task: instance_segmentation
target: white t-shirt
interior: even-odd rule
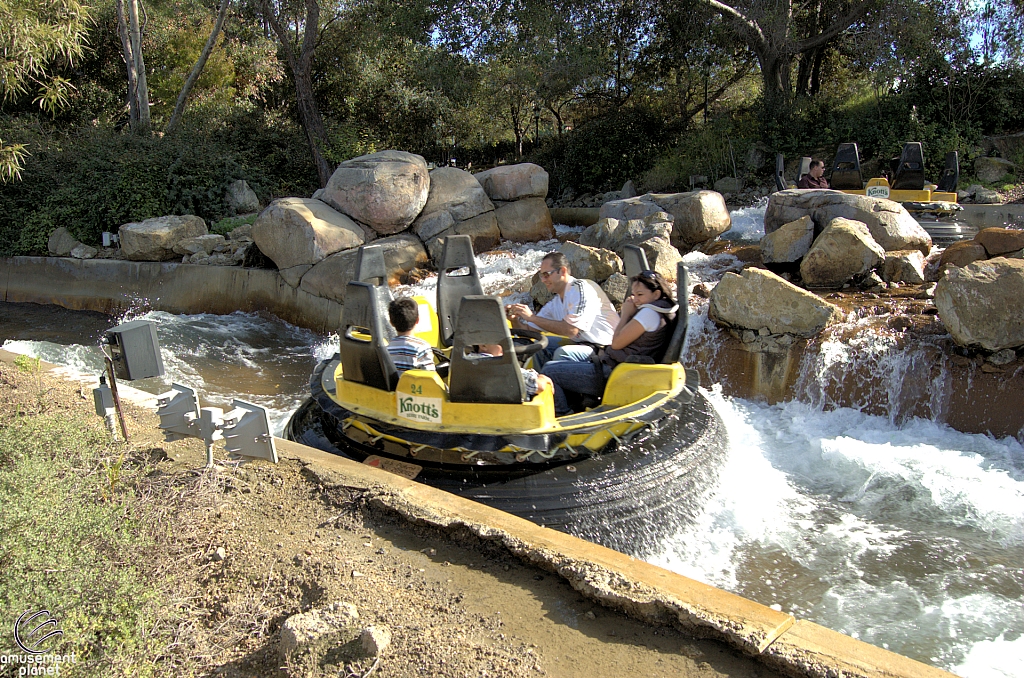
[[[651,332],[660,328],[665,323],[665,316],[650,308],[640,308],[632,319],[640,323],[646,332]]]
[[[603,290],[593,281],[573,278],[569,275],[564,293],[564,299],[557,294],[536,314],[542,318],[566,322],[579,330],[576,340],[601,345],[610,345],[619,318],[611,302]]]

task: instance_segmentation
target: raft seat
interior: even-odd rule
[[[445,238],[442,252],[441,263],[438,269],[437,296],[437,315],[440,332],[440,347],[449,347],[453,345],[453,337],[458,321],[462,300],[468,295],[483,295],[483,290],[478,271],[470,236],[466,235],[456,235]]]
[[[340,333],[339,346],[344,380],[363,384],[387,391],[395,391],[399,378],[399,374],[386,347],[384,323],[381,316],[379,288],[369,283],[352,280],[347,286]]]
[[[526,400],[526,390],[502,304],[498,296],[470,295],[462,298],[452,339],[449,373],[449,397],[452,402],[472,403],[521,404]],[[502,356],[482,357],[467,357],[467,352],[472,353],[475,347],[482,344],[499,344],[503,350]]]
[[[857,143],[841,143],[837,149],[829,182],[830,187],[835,190],[854,190],[859,191],[864,189],[864,185]]]

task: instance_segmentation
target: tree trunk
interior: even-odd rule
[[[170,134],[174,131],[180,121],[191,90],[203,70],[220,34],[231,0],[222,0],[215,26],[198,59],[186,80],[178,97],[175,108],[166,129],[166,133]]]
[[[332,174],[331,166],[323,154],[323,149],[328,146],[328,139],[324,123],[315,100],[312,83],[311,74],[308,69],[301,68],[293,71],[296,87],[296,96],[300,121],[305,130],[318,175],[321,187],[326,186]]]
[[[116,9],[118,24],[118,32],[122,46],[122,54],[126,67],[128,84],[127,97],[126,97],[129,110],[129,127],[134,130],[138,127],[139,116],[136,92],[135,62],[132,52],[127,20],[124,8],[123,0],[116,0]]]
[[[787,107],[791,99],[791,81],[790,72],[792,60],[792,56],[788,54],[781,54],[769,52],[757,54],[762,75],[765,103],[772,109],[778,110]]]
[[[149,132],[151,125],[148,91],[144,60],[141,45],[141,29],[139,19],[139,5],[138,0],[128,0],[129,31],[136,81],[135,94],[138,110],[138,124],[136,132]]]
[[[325,187],[332,174],[331,167],[324,155],[323,149],[330,147],[324,124],[314,96],[311,76],[313,56],[319,33],[319,6],[316,0],[305,0],[306,14],[300,51],[297,55],[292,46],[292,40],[286,28],[282,25],[269,0],[263,0],[264,16],[276,35],[294,79],[296,88],[296,99],[300,123],[305,130],[321,187]]]

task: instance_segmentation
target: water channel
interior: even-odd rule
[[[934,421],[866,415],[859,410],[791,402],[772,406],[725,395],[712,383],[704,390],[727,424],[731,443],[716,492],[695,523],[680,530],[649,560],[667,568],[969,678],[1024,676],[1024,448],[1018,440],[961,433]],[[277,433],[308,392],[308,376],[315,363],[335,352],[336,339],[256,315],[181,315],[137,311],[120,318],[26,304],[0,304],[0,337],[6,350],[30,354],[84,373],[98,374],[102,363],[96,343],[103,330],[126,319],[143,318],[156,322],[168,375],[133,385],[159,393],[172,381],[198,388],[202,405],[226,406],[233,396],[267,407]],[[485,290],[519,300],[526,296],[515,283],[537,268],[542,252],[538,248],[521,247],[480,260]],[[690,253],[686,259],[696,282],[712,285],[736,260]],[[757,211],[734,213],[733,238],[759,239]],[[693,341],[714,342],[717,330],[706,318],[707,305],[692,309]],[[432,278],[399,292],[434,296]],[[902,378],[896,368],[878,376],[882,381]],[[877,352],[901,350],[880,342]],[[891,355],[889,364],[899,364],[901,355]]]

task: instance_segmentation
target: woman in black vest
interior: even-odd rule
[[[622,305],[619,322],[614,332],[611,344],[601,351],[599,364],[559,360],[546,363],[540,372],[550,377],[554,385],[554,398],[556,414],[561,416],[571,412],[564,391],[568,391],[599,397],[603,394],[605,382],[616,364],[627,361],[653,363],[660,361],[671,337],[671,332],[678,307],[664,278],[656,272],[647,269],[631,279],[631,292]]]

